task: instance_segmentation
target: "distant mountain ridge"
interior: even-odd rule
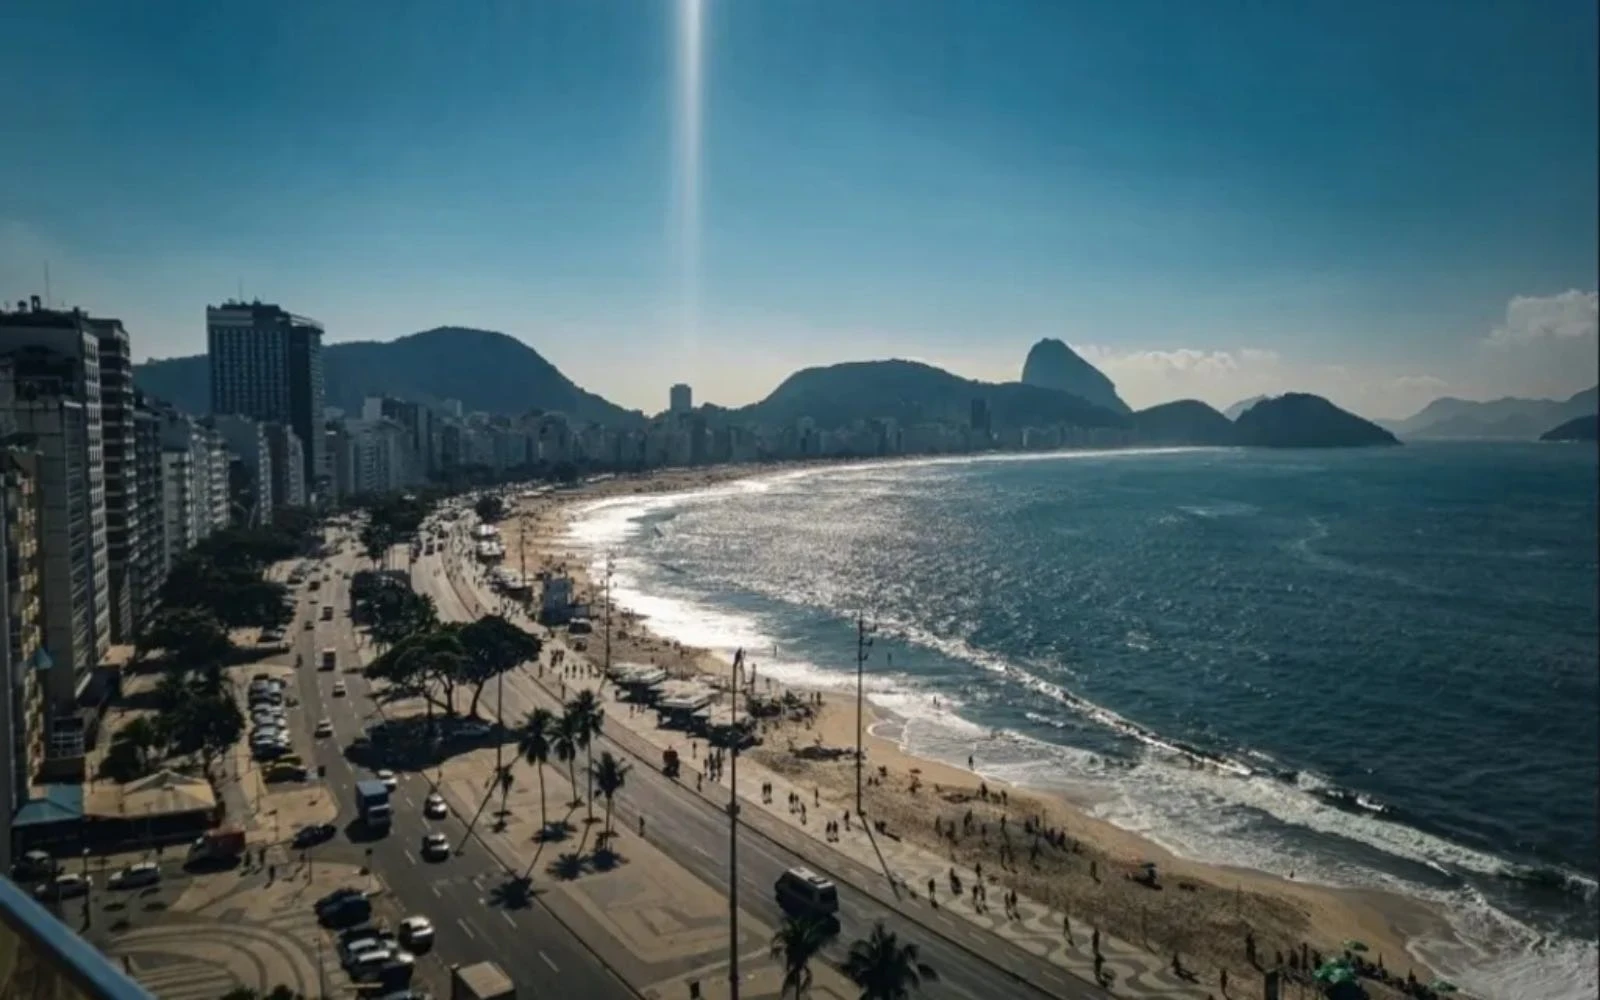
[[[1118,396],[1113,382],[1059,339],[1045,338],[1034,344],[1025,359],[1021,376],[1021,384],[1073,394],[1093,405],[1124,415],[1131,413],[1131,408]]]
[[[623,427],[643,423],[643,414],[620,407],[577,386],[529,345],[500,332],[442,326],[387,342],[361,341],[326,345],[322,353],[326,404],[358,416],[365,396],[384,395],[436,404],[448,399],[459,399],[468,410],[515,416],[533,409],[566,413],[580,420]],[[135,366],[134,381],[147,392],[193,414],[209,413],[209,366],[205,355],[154,361]]]
[[[761,402],[724,412],[731,422],[748,421],[786,426],[808,417],[820,428],[830,429],[848,425],[857,420],[892,419],[903,425],[934,421],[968,425],[974,400],[984,400],[993,428],[1009,428],[1067,423],[1085,427],[1127,427],[1128,416],[1093,404],[1076,395],[1022,383],[986,383],[968,379],[920,362],[896,359],[880,361],[852,362],[804,369],[791,375]]]
[[[1476,401],[1447,397],[1434,400],[1417,413],[1403,420],[1382,422],[1386,428],[1403,437],[1426,438],[1472,438],[1533,440],[1554,425],[1600,410],[1600,387],[1592,387],[1563,400],[1508,397],[1487,401]]]
[[[1241,414],[1256,404],[1268,398],[1266,395],[1257,395],[1235,403],[1224,410],[1221,414],[1231,421],[1236,421]]]
[[[1287,393],[1257,402],[1242,413],[1235,424],[1239,444],[1249,446],[1295,448],[1352,447],[1400,444],[1397,438],[1383,427],[1340,408],[1322,397],[1304,393]]]
[[[1600,439],[1600,414],[1591,414],[1574,418],[1548,431],[1540,436],[1539,440],[1547,442],[1594,442]]]
[[[1135,412],[1132,416],[1134,427],[1139,433],[1141,443],[1160,445],[1226,446],[1238,443],[1238,433],[1233,421],[1206,403],[1190,399],[1161,404]]]

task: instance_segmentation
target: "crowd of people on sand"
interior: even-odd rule
[[[969,887],[952,866],[949,872],[945,906],[956,900],[969,901],[977,912],[989,913],[989,889],[999,891],[1002,911],[1009,920],[1022,920],[1018,888],[1001,885],[1001,879],[1020,874],[1024,849],[1029,867],[1036,869],[1048,854],[1062,858],[1087,854],[1084,844],[1037,815],[1016,819],[1006,811],[1011,806],[1008,790],[979,782],[975,795],[978,801],[1001,812],[997,819],[983,817],[968,806],[960,817],[933,816],[934,840],[949,847],[953,859],[958,845],[994,854],[1000,872],[986,871],[981,859],[972,864],[977,877]],[[640,629],[634,616],[624,611],[617,637],[652,663],[680,676],[699,672],[698,651]],[[1324,956],[1303,942],[1298,949],[1274,952],[1269,965],[1258,951],[1254,933],[1243,930],[1242,955],[1247,971],[1260,975],[1275,968],[1287,983],[1315,984],[1315,971],[1324,965]],[[1440,992],[1408,972],[1403,977],[1386,969],[1381,955],[1375,963],[1347,950],[1343,962],[1354,975],[1416,1000],[1439,1000]],[[783,704],[784,710],[757,720],[761,733],[776,733],[789,726],[811,730],[824,703],[821,692],[800,692],[772,699]],[[1100,949],[1101,930],[1098,925],[1088,928],[1095,979],[1109,988],[1115,979]],[[705,781],[720,782],[725,764],[725,751],[709,747],[703,766],[696,771],[697,791]],[[583,661],[568,663],[561,649],[553,650],[550,666],[563,680],[598,672],[596,667]],[[823,821],[823,839],[834,842],[866,818],[844,811],[840,818]],[[788,792],[787,809],[804,826],[821,803],[816,789],[809,805],[798,792]],[[1145,864],[1123,874],[1126,879],[1156,890],[1161,887],[1155,865]],[[1068,902],[1059,898],[1063,936],[1076,947],[1074,923]],[[1171,955],[1170,971],[1191,983],[1200,979],[1176,952]],[[864,779],[869,788],[886,785],[889,775],[881,766]],[[940,884],[930,877],[925,889],[931,905],[941,905]],[[1101,884],[1101,861],[1087,857],[1087,874],[1094,883]],[[1218,966],[1215,980],[1223,996],[1229,995],[1229,971]],[[775,793],[773,781],[761,782],[762,803],[771,804]],[[946,789],[933,786],[948,802],[974,794],[966,791],[945,795]],[[922,783],[913,768],[909,788],[914,795]],[[880,833],[893,836],[882,818],[873,822]],[[698,756],[698,743],[691,741],[691,754]],[[975,770],[975,758],[968,756],[968,770]],[[1190,883],[1179,883],[1179,889],[1195,889]]]

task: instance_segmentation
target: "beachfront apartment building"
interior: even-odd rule
[[[133,366],[130,339],[120,320],[90,318],[89,323],[98,340],[103,453],[103,472],[109,583],[109,619],[113,643],[131,642],[136,628],[134,601],[135,554],[139,549],[138,472],[135,453]]]
[[[131,572],[131,601],[136,633],[156,610],[161,586],[164,582],[165,514],[163,508],[164,485],[162,479],[161,416],[144,395],[136,390],[133,413],[135,481],[137,499],[136,514],[137,527],[132,539],[134,546],[130,560]]]
[[[17,433],[29,436],[37,453],[45,649],[56,666],[48,672],[45,692],[55,719],[68,715],[108,652],[112,639],[99,334],[82,310],[46,310],[35,296],[25,308],[0,312],[0,356],[9,363],[11,379],[7,408]]]
[[[317,321],[290,313],[277,305],[231,301],[206,310],[208,356],[211,379],[211,410],[214,415],[232,414],[291,427],[303,445],[303,476],[309,492],[315,492],[323,465],[325,406],[322,359],[323,326]]]
[[[229,495],[240,524],[254,526],[269,522],[275,503],[273,490],[274,472],[267,424],[238,415],[224,414],[211,417],[208,421],[222,437],[230,454]]]

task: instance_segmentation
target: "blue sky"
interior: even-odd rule
[[[387,338],[441,324],[486,326],[524,338],[583,385],[626,404],[659,410],[673,380],[729,405],[761,397],[794,368],[850,358],[915,356],[979,378],[1014,378],[1032,340],[1060,335],[1107,369],[1135,405],[1194,395],[1222,406],[1252,392],[1309,388],[1374,415],[1404,414],[1436,395],[1567,394],[1593,382],[1596,257],[1596,19],[1593,1],[1293,4],[959,0],[704,0],[698,309],[686,322],[677,161],[679,3],[674,0],[148,4],[60,0],[7,5],[0,92],[9,95],[0,170],[0,296],[38,292],[49,259],[55,298],[125,318],[140,354],[167,356],[203,350],[203,306],[243,290],[324,320],[331,340]]]

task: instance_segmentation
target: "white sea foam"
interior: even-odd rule
[[[1329,805],[1314,794],[1328,786],[1314,775],[1299,775],[1291,785],[1260,769],[1272,762],[1258,754],[1248,763],[1197,757],[1136,724],[1039,677],[1027,668],[977,649],[957,638],[932,634],[909,621],[885,621],[879,634],[965,662],[1053,699],[1070,711],[1142,741],[1146,753],[1134,762],[977,725],[959,715],[962,703],[940,692],[937,699],[911,676],[874,671],[865,684],[870,701],[896,716],[883,730],[912,754],[963,766],[969,753],[979,757],[978,773],[995,780],[1066,793],[1107,821],[1142,835],[1181,856],[1268,872],[1333,886],[1386,889],[1441,904],[1455,934],[1447,940],[1415,940],[1416,957],[1483,997],[1595,998],[1596,943],[1547,939],[1497,908],[1468,884],[1431,885],[1274,835],[1261,819],[1343,840],[1447,876],[1454,870],[1492,877],[1505,872],[1507,861],[1403,824]],[[613,591],[618,605],[647,616],[650,628],[665,637],[723,653],[743,647],[762,675],[784,684],[836,690],[854,690],[853,671],[826,668],[785,654],[761,655],[775,646],[756,618],[699,601],[649,592],[641,580],[643,566],[626,556],[626,543],[644,530],[640,522],[650,514],[727,495],[764,491],[783,481],[819,474],[867,474],[890,465],[936,464],[948,460],[934,459],[830,469],[801,469],[779,476],[739,481],[685,494],[617,498],[586,504],[571,524],[570,540],[587,549],[598,570],[607,551],[622,551],[614,566]],[[1067,720],[1031,712],[1029,721],[1064,729]],[[1029,460],[1040,456],[998,456],[986,460]],[[979,688],[966,696],[975,702],[985,697]]]

